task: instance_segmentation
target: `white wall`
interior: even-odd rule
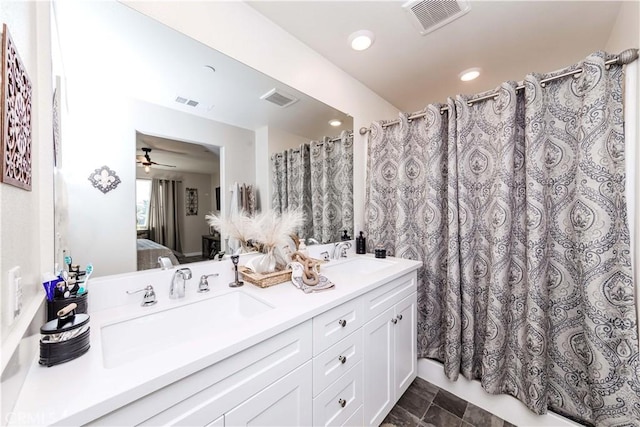
[[[34,350],[26,347],[22,338],[35,316],[34,323],[40,325],[44,320],[42,314],[35,314],[41,306],[42,296],[40,278],[41,272],[53,269],[53,188],[51,179],[53,168],[51,118],[52,87],[51,82],[51,47],[49,43],[49,4],[44,2],[1,1],[0,6],[0,22],[7,24],[11,35],[32,83],[32,191],[27,191],[5,184],[0,184],[0,285],[1,291],[0,321],[2,376],[1,390],[2,400],[2,412],[1,423],[5,423],[5,414],[13,405],[25,374],[25,357],[31,362]],[[23,305],[21,314],[10,324],[5,319],[5,304],[12,299],[7,293],[7,271],[14,266],[20,266],[22,271]],[[15,351],[20,345],[23,351]]]
[[[396,118],[398,109],[317,53],[247,5],[241,2],[195,2],[121,1],[131,7],[243,63],[352,116],[354,120],[354,224],[356,229],[361,229],[364,219],[364,194],[366,169],[366,138],[359,135],[359,127],[368,127],[373,120]],[[268,157],[258,159],[263,163],[269,161]]]

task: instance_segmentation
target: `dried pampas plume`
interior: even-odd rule
[[[248,216],[243,212],[229,214],[229,218],[223,219],[213,213],[205,216],[207,223],[221,233],[231,238],[242,242],[244,245],[251,240],[255,240],[255,223],[252,218]]]
[[[256,215],[255,219],[256,225],[256,232],[255,239],[263,245],[265,251],[276,247],[288,243],[290,236],[296,233],[303,224],[304,220],[304,215],[297,209],[292,211],[286,211],[279,215],[273,211],[269,211]]]
[[[208,224],[217,230],[233,239],[239,240],[244,246],[248,246],[250,241],[252,246],[262,246],[262,251],[264,252],[287,243],[291,235],[295,234],[304,222],[304,216],[301,211],[297,210],[286,211],[279,215],[273,211],[269,211],[257,214],[253,217],[247,216],[245,212],[231,214],[227,219],[223,219],[214,214],[205,215],[205,218]]]

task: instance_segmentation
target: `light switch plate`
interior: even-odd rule
[[[22,301],[21,270],[19,266],[16,266],[8,270],[7,293],[6,303],[3,308],[5,316],[5,322],[7,325],[11,325],[20,312]]]

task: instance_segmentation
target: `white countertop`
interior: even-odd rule
[[[48,368],[39,365],[37,354],[30,369],[14,410],[10,425],[80,425],[88,422],[273,336],[336,306],[361,295],[389,281],[417,269],[422,262],[388,257],[391,265],[373,273],[355,275],[326,273],[337,287],[328,291],[306,294],[287,282],[263,289],[245,282],[242,291],[270,305],[275,308],[246,321],[232,323],[221,332],[179,345],[168,344],[165,349],[154,354],[110,368],[104,368],[101,335],[101,326],[145,313],[155,312],[235,291],[227,286],[232,277],[228,262],[210,261],[182,266],[191,268],[194,274],[188,285],[185,298],[174,301],[168,298],[168,286],[174,270],[155,270],[145,275],[137,273],[112,279],[96,280],[89,287],[89,306],[91,334],[91,347],[88,353],[72,361]],[[140,307],[141,294],[126,297],[126,304],[122,304],[124,289],[144,286],[151,282],[156,290],[159,302],[151,307]],[[200,275],[220,271],[220,277],[209,279],[211,292],[204,294],[195,292]],[[111,307],[95,298],[107,299],[105,292],[115,293],[120,304]],[[350,255],[350,257],[373,257],[370,255]],[[91,307],[99,307],[100,311],[93,311]]]

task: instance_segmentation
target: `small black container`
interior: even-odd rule
[[[356,242],[356,253],[359,254],[365,254],[366,252],[366,240],[364,236],[363,237],[363,232],[361,231],[359,236],[355,238]]]
[[[88,313],[88,291],[81,295],[73,297],[59,299],[55,297],[53,301],[47,301],[47,322],[57,318],[57,312],[71,303],[77,304],[77,308],[75,310],[76,313]]]
[[[386,258],[386,249],[379,247],[377,247],[374,252],[375,254],[375,258]]]
[[[39,364],[49,367],[72,360],[86,353],[90,347],[90,336],[89,315],[81,313],[77,314],[73,310],[71,313],[48,322],[41,327],[40,350],[40,355]]]

